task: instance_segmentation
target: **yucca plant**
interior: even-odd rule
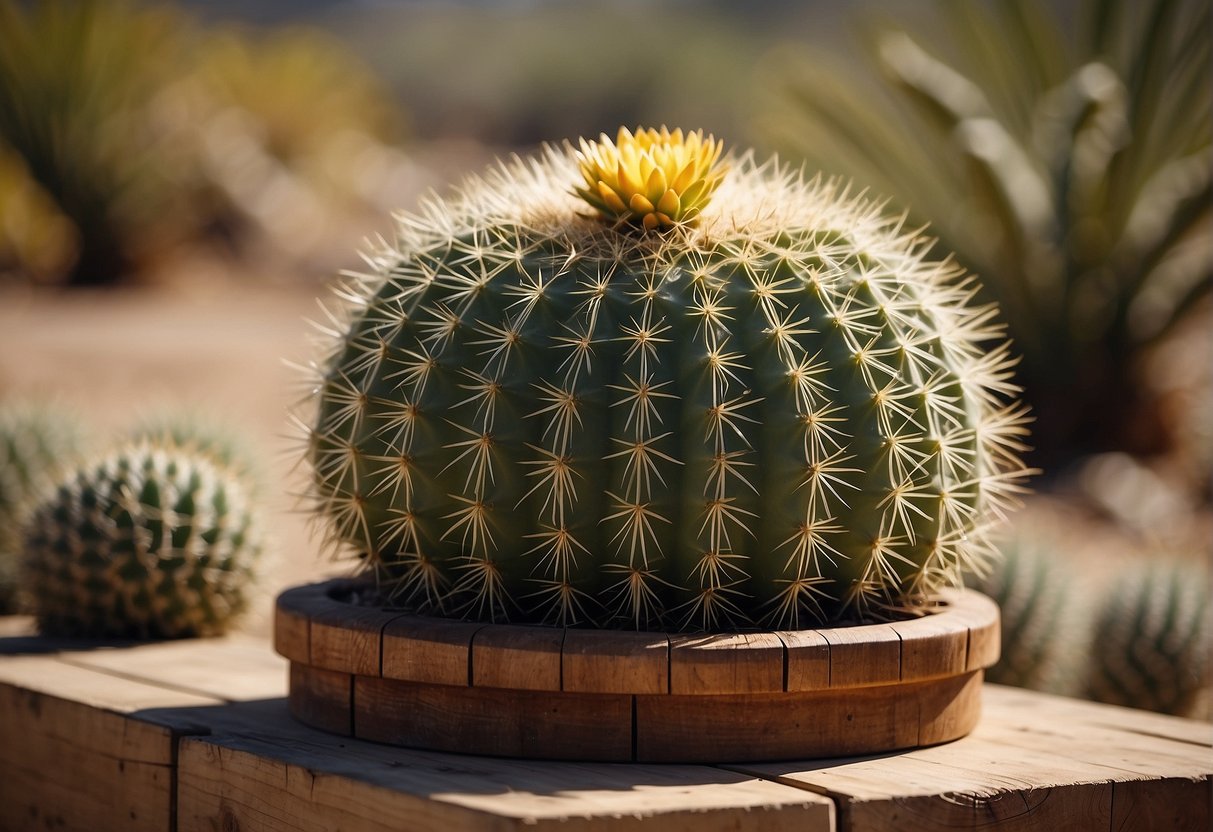
[[[792,626],[893,615],[921,603],[986,554],[985,535],[1019,489],[1025,413],[1014,401],[1011,361],[990,307],[971,303],[976,288],[957,267],[927,259],[923,240],[841,186],[744,155],[721,161],[721,144],[706,136],[662,129],[629,131],[506,164],[399,222],[396,240],[367,255],[368,271],[351,275],[339,291],[344,310],[325,331],[326,352],[308,386],[315,411],[303,421],[313,475],[312,499],[330,540],[361,555],[390,598],[411,608],[486,620],[703,630],[769,625]]]
[[[182,149],[167,141],[152,116],[153,99],[167,79],[179,73],[184,46],[182,24],[177,14],[164,7],[142,7],[126,0],[50,0],[25,7],[10,0],[0,0],[0,142],[20,156],[30,176],[74,227],[76,259],[66,280],[75,284],[103,284],[121,281],[137,270],[137,263],[175,215],[170,208],[180,196],[173,185],[189,166],[177,163]]]
[[[880,78],[798,54],[781,63],[765,134],[772,143],[815,168],[851,177],[858,185],[907,207],[914,223],[928,223],[940,246],[982,277],[990,298],[998,300],[1023,361],[1020,377],[1040,425],[1034,433],[1041,461],[1062,461],[1085,451],[1115,448],[1148,452],[1166,449],[1135,360],[1209,296],[1213,261],[1210,30],[1210,5],[1202,0],[1092,1],[1084,4],[1072,34],[1046,0],[938,3],[921,33],[899,24],[877,25],[871,39]]]

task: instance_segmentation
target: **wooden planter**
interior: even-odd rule
[[[998,611],[990,599],[971,591],[941,593],[939,612],[901,622],[840,628],[705,636],[479,624],[411,615],[351,603],[351,583],[339,581],[288,589],[277,600],[274,648],[290,661],[290,711],[300,721],[323,730],[406,747],[487,755],[570,760],[716,763],[867,754],[941,743],[968,734],[978,719],[983,669],[997,661],[999,648]]]

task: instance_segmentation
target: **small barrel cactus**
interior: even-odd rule
[[[505,165],[399,222],[397,241],[368,255],[369,271],[351,276],[338,292],[345,302],[313,384],[316,414],[307,427],[315,505],[333,540],[364,557],[393,599],[409,608],[484,620],[697,630],[798,626],[887,615],[918,603],[987,551],[986,530],[1013,500],[1025,472],[1020,463],[1025,416],[1009,377],[1012,362],[991,308],[972,303],[977,288],[956,266],[927,259],[929,242],[838,185],[744,157],[724,158],[713,138],[662,129],[630,131]]]
[[[223,632],[245,607],[252,566],[262,547],[254,514],[246,502],[245,489],[233,474],[200,454],[138,441],[105,455],[62,481],[33,512],[26,523],[23,580],[41,631],[52,635],[166,638],[211,635]]]
[[[1089,698],[1109,703],[1179,715],[1186,714],[1210,683],[1209,641],[1213,631],[1213,607],[1210,603],[1208,571],[1174,566],[1170,569],[1144,568],[1136,579],[1119,581],[1112,589],[1095,620],[1085,694]]]
[[[72,462],[83,446],[84,431],[68,413],[47,405],[17,403],[0,407],[0,615],[16,608],[18,582],[17,576],[21,537],[22,516],[39,489],[50,482],[61,467]]]

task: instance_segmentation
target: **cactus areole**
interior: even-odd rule
[[[1019,461],[1026,419],[1010,377],[1013,364],[992,307],[975,304],[976,285],[955,264],[928,259],[929,241],[841,185],[745,155],[721,157],[721,144],[709,136],[662,129],[629,131],[503,164],[398,222],[396,239],[367,255],[367,272],[350,275],[337,291],[344,309],[322,328],[330,342],[312,387],[315,409],[307,434],[314,504],[332,543],[354,550],[374,573],[385,598],[407,609],[484,621],[698,631],[803,627],[893,616],[922,602],[987,556],[986,533],[1012,503],[1025,473]]]

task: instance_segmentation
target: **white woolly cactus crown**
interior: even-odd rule
[[[993,308],[975,304],[976,285],[956,265],[927,260],[929,242],[837,184],[745,156],[720,162],[715,140],[662,128],[545,150],[540,157],[501,164],[448,200],[430,199],[417,214],[398,217],[397,238],[367,255],[368,271],[352,275],[336,290],[344,308],[323,331],[327,349],[310,386],[315,413],[305,423],[314,505],[330,539],[362,556],[393,600],[409,608],[485,620],[702,630],[813,624],[886,616],[920,603],[987,557],[986,533],[1012,503],[1026,473],[1019,460],[1027,420],[1011,379],[1012,362]]]

